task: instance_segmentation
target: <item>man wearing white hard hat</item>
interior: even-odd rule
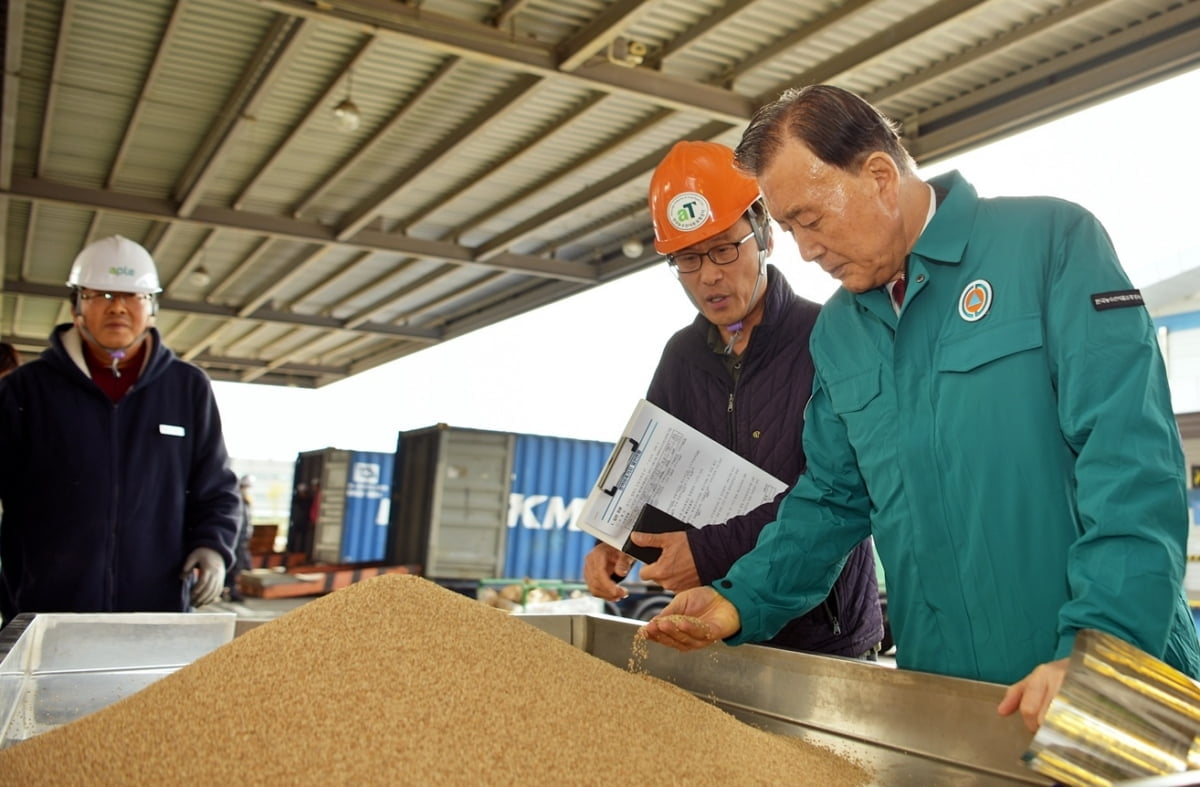
[[[77,256],[68,276],[73,322],[57,326],[44,353],[0,381],[0,597],[0,608],[5,624],[21,612],[185,611],[215,600],[221,592],[239,524],[240,501],[235,473],[230,470],[215,399],[206,374],[165,347],[154,324],[160,287],[155,263],[144,247],[119,235],[88,244]]]

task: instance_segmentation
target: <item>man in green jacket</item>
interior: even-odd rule
[[[957,172],[922,182],[892,123],[859,96],[820,84],[792,91],[756,112],[737,150],[737,165],[757,178],[771,215],[796,242],[801,254],[843,283],[819,316],[810,341],[816,374],[803,434],[808,467],[752,550],[711,586],[683,592],[646,631],[652,639],[688,651],[722,637],[734,644],[768,638],[784,621],[821,602],[850,548],[872,534],[888,579],[890,615],[900,667],[1012,684],[998,710],[1006,715],[1018,710],[1034,731],[1063,680],[1077,631],[1092,627],[1121,638],[1194,677],[1200,676],[1200,646],[1182,588],[1188,524],[1185,464],[1153,324],[1097,219],[1075,204],[1048,198],[981,199]],[[665,615],[700,617],[695,623]]]

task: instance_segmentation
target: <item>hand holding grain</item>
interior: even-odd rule
[[[681,592],[662,612],[643,627],[640,633],[646,638],[681,651],[697,650],[708,646],[737,632],[740,628],[740,618],[736,607],[710,587],[705,586]]]

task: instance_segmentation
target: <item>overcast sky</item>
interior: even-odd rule
[[[298,452],[331,447],[363,451],[394,451],[398,432],[445,422],[452,426],[614,441],[646,387],[667,337],[691,320],[695,313],[665,263],[317,390],[215,382],[228,450],[233,458],[293,460]],[[1196,186],[1200,181],[1200,157],[1195,156],[1193,140],[1200,128],[1200,69],[922,170],[924,177],[958,168],[983,196],[1045,194],[1072,200],[1092,210],[1107,227],[1135,286],[1145,286],[1182,268],[1200,265]],[[788,237],[780,234],[772,260],[799,293],[819,302],[827,299],[837,285],[818,268],[800,260]]]

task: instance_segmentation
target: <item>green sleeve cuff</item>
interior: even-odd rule
[[[1060,635],[1059,643],[1055,651],[1054,660],[1068,658],[1073,652],[1077,631],[1071,630]]]
[[[745,584],[727,576],[712,583],[712,587],[723,597],[735,606],[738,612],[741,628],[723,642],[734,646],[763,639],[754,635],[761,626],[761,617],[759,613],[761,606],[756,597]]]

